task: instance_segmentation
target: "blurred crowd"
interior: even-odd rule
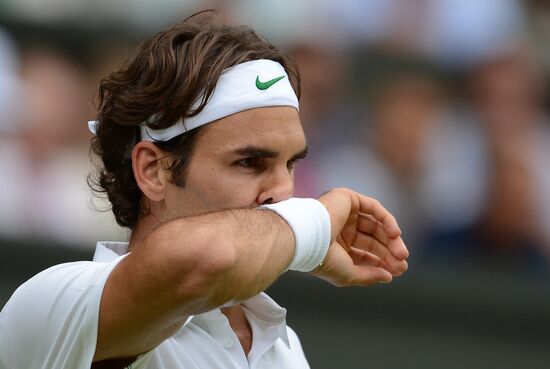
[[[210,2],[231,21],[248,24],[292,53],[302,72],[301,118],[308,138],[309,157],[296,166],[296,195],[315,197],[334,186],[345,186],[379,199],[398,218],[413,259],[429,262],[460,262],[502,266],[527,273],[550,272],[550,123],[549,118],[550,44],[550,6],[544,1],[485,0],[481,1],[422,0],[318,1],[250,1]],[[95,119],[94,94],[101,77],[122,61],[126,51],[137,42],[139,32],[156,26],[119,30],[101,24],[82,33],[79,46],[64,34],[79,28],[74,23],[53,22],[38,24],[35,18],[5,17],[6,24],[0,30],[0,168],[3,177],[0,193],[0,237],[51,240],[90,249],[97,239],[125,239],[128,233],[116,226],[110,212],[98,211],[109,207],[104,200],[93,198],[85,180],[91,168],[86,120]],[[177,13],[180,20],[191,12],[187,7]]]

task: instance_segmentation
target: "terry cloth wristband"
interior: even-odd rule
[[[307,272],[311,271],[321,264],[327,253],[330,245],[331,231],[331,224],[328,212],[322,203],[315,199],[307,198],[292,198],[275,204],[263,205],[259,207],[273,211],[283,218],[290,226],[294,234],[295,240],[295,254],[287,270]]]

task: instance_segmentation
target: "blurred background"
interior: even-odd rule
[[[17,286],[37,272],[59,262],[90,259],[97,240],[127,240],[128,232],[116,226],[105,201],[93,197],[85,182],[91,167],[87,121],[95,118],[94,96],[100,79],[118,66],[139,41],[201,9],[216,8],[231,22],[249,25],[293,55],[302,72],[301,117],[310,147],[310,156],[296,167],[296,196],[316,197],[333,186],[346,186],[379,199],[398,218],[411,253],[409,272],[389,285],[339,290],[309,276],[287,273],[268,292],[289,311],[288,322],[299,334],[312,368],[550,368],[550,190],[550,2],[542,0],[347,0],[236,0],[232,1],[134,0],[0,0],[0,280],[0,306],[4,305]]]

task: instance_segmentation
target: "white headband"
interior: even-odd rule
[[[195,116],[186,118],[184,122],[180,120],[166,129],[156,130],[149,128],[145,123],[141,125],[141,139],[147,141],[166,141],[183,133],[221,118],[249,109],[273,106],[290,106],[299,109],[298,100],[284,68],[278,63],[272,60],[260,59],[236,65],[223,71],[208,102],[200,113]],[[98,121],[88,121],[90,131],[95,134]],[[201,97],[194,103],[192,110],[200,105]]]

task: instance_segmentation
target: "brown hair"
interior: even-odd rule
[[[93,191],[107,195],[117,222],[121,226],[133,228],[140,217],[148,213],[141,202],[142,194],[134,178],[130,155],[133,147],[140,139],[140,125],[145,122],[153,129],[167,128],[179,120],[196,115],[203,109],[212,93],[223,70],[237,64],[258,59],[269,59],[279,62],[286,70],[294,90],[300,97],[300,82],[298,70],[293,61],[271,43],[259,36],[250,27],[225,25],[211,17],[198,20],[191,17],[181,23],[161,32],[139,45],[135,53],[122,66],[100,82],[99,93],[98,131],[92,141],[91,151],[100,157],[102,162],[95,174],[89,177],[89,183]],[[184,187],[187,167],[192,155],[194,145],[200,132],[200,127],[165,142],[154,143],[175,158],[170,168],[173,182],[179,186]],[[196,110],[191,109],[194,102],[200,99],[200,104]]]

